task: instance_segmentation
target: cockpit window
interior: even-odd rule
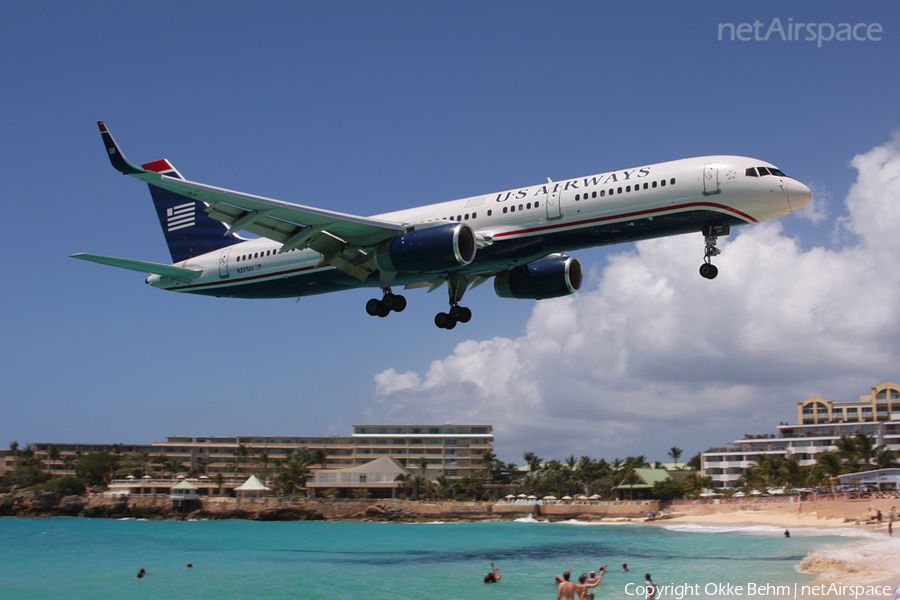
[[[789,177],[778,168],[761,166],[756,168],[751,167],[746,169],[745,174],[747,176],[755,177],[759,176],[760,177],[770,175],[781,177]]]

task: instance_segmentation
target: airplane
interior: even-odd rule
[[[75,258],[150,274],[145,283],[169,291],[232,298],[296,298],[361,287],[381,288],[382,297],[367,301],[367,314],[380,317],[405,310],[407,299],[391,290],[396,286],[434,290],[447,283],[450,309],[435,316],[435,325],[448,330],[471,319],[473,311],[459,304],[466,292],[493,278],[495,291],[500,297],[538,300],[571,295],[581,288],[584,270],[580,260],[565,254],[574,250],[701,231],[705,244],[700,276],[713,280],[719,272],[711,259],[721,253],[716,238],[728,235],[731,227],[777,218],[803,208],[811,199],[811,190],[770,163],[749,157],[720,155],[689,158],[546,183],[365,217],[228,190],[186,180],[166,158],[137,167],[127,160],[103,121],[97,123],[113,168],[147,183],[171,254],[172,265],[82,253]],[[249,239],[239,236],[242,230],[260,237]]]

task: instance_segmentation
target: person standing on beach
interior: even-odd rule
[[[588,589],[595,587],[599,585],[606,571],[607,566],[605,564],[599,574],[599,576],[594,583],[577,584],[568,580],[568,576],[565,581],[561,582],[559,585],[557,600],[575,600],[575,594],[579,593],[579,600],[585,597]],[[565,574],[567,577],[571,570]]]

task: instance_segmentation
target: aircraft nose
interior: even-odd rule
[[[787,185],[787,191],[788,201],[791,211],[796,211],[808,204],[812,196],[811,190],[801,182],[793,180],[788,180]]]

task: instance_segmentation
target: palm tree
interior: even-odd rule
[[[528,464],[530,472],[535,475],[541,469],[542,459],[532,452],[523,452],[523,460]]]
[[[633,486],[641,481],[634,469],[629,469],[624,478],[624,483],[629,484],[630,492],[629,499],[633,501]]]
[[[844,470],[844,465],[841,457],[838,453],[832,452],[825,452],[820,454],[816,458],[816,463],[814,470],[817,474],[823,477],[828,477],[829,481],[829,489],[831,486],[831,479],[843,474]]]
[[[422,473],[422,479],[425,479],[426,475],[426,471],[428,466],[428,461],[426,457],[422,455],[416,462],[416,466],[421,469]]]
[[[66,472],[73,471],[75,462],[75,456],[70,454],[65,454],[67,455],[62,456],[62,461]]]
[[[683,449],[676,447],[678,446],[674,446],[668,451],[668,455],[673,458],[676,468],[677,468],[678,461],[683,452]]]
[[[57,463],[60,459],[61,453],[60,449],[56,445],[52,445],[48,447],[47,452],[48,457],[51,463]],[[48,467],[51,471],[53,467],[52,464]]]

